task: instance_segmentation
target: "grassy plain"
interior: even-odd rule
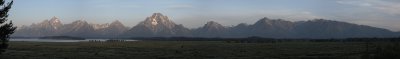
[[[57,42],[10,42],[10,46],[7,51],[7,52],[1,55],[0,59],[365,59],[365,54],[367,50],[376,50],[373,48],[387,43],[383,42],[368,43],[360,42],[287,42],[265,43],[231,43],[224,41],[136,41],[134,42],[63,42],[65,43]]]

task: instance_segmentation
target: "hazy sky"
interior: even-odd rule
[[[194,28],[202,26],[208,21],[216,21],[226,26],[231,26],[242,23],[252,24],[263,17],[267,17],[275,19],[279,18],[293,21],[308,20],[317,18],[321,18],[333,20],[343,21],[389,29],[395,31],[400,31],[400,0],[15,0],[14,4],[10,13],[10,19],[14,21],[15,24],[19,26],[24,25],[29,25],[33,23],[37,23],[55,16],[60,18],[63,23],[70,23],[73,21],[83,19],[89,22],[98,24],[111,22],[115,20],[120,20],[127,26],[131,27],[142,21],[153,13],[158,12],[168,16],[172,20],[178,24],[182,24],[190,28]]]

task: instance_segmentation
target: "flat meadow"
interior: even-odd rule
[[[263,43],[238,43],[223,41],[135,41],[131,42],[9,42],[10,46],[6,52],[1,55],[1,59],[359,59],[372,58],[371,55],[376,54],[375,51],[384,51],[376,47],[393,46],[400,47],[397,43],[397,45],[391,43],[385,42],[372,42],[368,43],[362,42],[285,42]]]

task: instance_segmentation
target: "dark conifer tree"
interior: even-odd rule
[[[16,27],[13,26],[12,21],[8,22],[5,22],[9,19],[7,19],[8,15],[8,11],[10,10],[11,6],[13,3],[13,1],[12,1],[8,3],[7,4],[5,0],[1,0],[0,3],[0,9],[1,7],[0,12],[0,32],[1,30],[0,35],[0,53],[5,52],[5,48],[6,50],[8,46],[8,43],[7,43],[11,34],[14,33],[14,32],[16,28]]]

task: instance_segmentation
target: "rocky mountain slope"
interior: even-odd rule
[[[255,36],[269,38],[344,38],[367,37],[396,37],[400,34],[398,32],[394,32],[386,29],[368,26],[366,25],[361,25],[345,22],[329,20],[321,19],[317,19],[305,21],[295,21],[297,22],[282,20],[284,19],[270,19],[266,17],[262,18],[253,24],[248,24],[242,23],[235,26],[229,27],[224,26],[215,21],[211,21],[207,22],[204,26],[197,28],[193,29],[189,29],[180,24],[176,24],[166,16],[160,13],[155,13],[143,21],[139,23],[135,26],[129,29],[126,27],[118,20],[111,23],[101,24],[90,24],[86,21],[82,20],[75,21],[69,24],[62,24],[60,20],[56,17],[54,17],[49,20],[27,26],[20,27],[13,36],[16,37],[31,37],[54,36],[66,36],[89,37],[114,38],[147,37],[210,37],[233,38],[239,38]]]

